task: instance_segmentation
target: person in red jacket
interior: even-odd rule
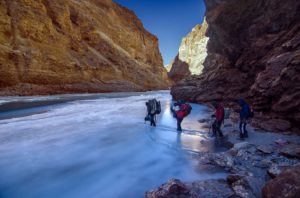
[[[192,109],[191,105],[182,100],[178,100],[180,101],[174,103],[171,108],[172,114],[173,112],[173,118],[174,116],[177,120],[177,131],[181,132],[182,131],[181,124],[184,118],[190,114]],[[180,107],[179,108],[179,110],[175,111],[174,108],[176,106]]]
[[[212,125],[213,132],[213,136],[216,136],[218,134],[219,137],[223,137],[223,134],[221,130],[221,126],[224,120],[224,110],[223,106],[219,103],[217,102],[213,102],[212,105],[214,106],[215,110],[215,111],[214,115],[211,116],[215,118],[215,119]]]

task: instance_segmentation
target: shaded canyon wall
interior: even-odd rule
[[[145,30],[141,22],[133,12],[109,0],[0,0],[0,95],[17,95],[48,94],[74,92],[100,92],[123,91],[142,91],[156,89],[167,89],[170,85],[168,79],[158,47],[158,39]]]
[[[256,112],[256,117],[260,120],[258,124],[263,128],[269,130],[281,131],[292,130],[299,133],[300,113],[300,7],[300,1],[296,0],[288,0],[284,1],[278,0],[205,0],[207,9],[206,17],[209,27],[206,34],[209,38],[208,47],[208,56],[205,60],[203,74],[199,76],[190,77],[176,84],[172,89],[172,94],[175,99],[185,99],[194,102],[207,102],[215,100],[230,104],[234,99],[245,98],[253,107]]]

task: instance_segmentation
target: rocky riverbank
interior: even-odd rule
[[[251,198],[259,197],[268,198],[282,198],[286,197],[293,198],[299,197],[300,193],[300,137],[288,134],[280,134],[261,131],[251,127],[250,132],[250,137],[244,141],[238,139],[237,125],[227,121],[224,128],[225,139],[208,140],[210,141],[223,141],[232,145],[232,148],[224,152],[216,153],[200,153],[197,157],[199,161],[199,166],[207,166],[211,168],[221,168],[229,173],[226,179],[198,181],[192,182],[183,182],[176,179],[172,179],[155,190],[150,191],[145,194],[146,198],[170,197],[191,198],[203,198],[228,197]]]

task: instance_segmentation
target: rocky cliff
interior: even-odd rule
[[[199,76],[189,78],[173,87],[172,94],[175,98],[183,98],[195,102],[208,102],[214,100],[222,101],[229,103],[234,99],[242,97],[247,99],[253,107],[256,112],[256,116],[260,119],[259,125],[265,129],[270,130],[277,130],[281,131],[292,130],[299,132],[300,114],[300,10],[300,1],[296,0],[288,0],[284,1],[278,0],[206,0],[206,19],[209,25],[207,36],[210,38],[208,44],[208,56],[205,60],[203,74]]]
[[[0,95],[15,94],[25,95],[76,92],[99,92],[122,91],[139,91],[168,88],[169,84],[166,71],[163,65],[162,58],[158,48],[158,39],[144,29],[143,25],[133,12],[109,0],[0,0]]]
[[[190,33],[183,39],[179,49],[178,55],[170,65],[170,70],[168,74],[173,81],[177,82],[191,75],[199,75],[202,73],[204,61],[207,55],[207,51],[206,46],[207,48],[208,37],[204,36],[208,27],[208,26],[205,20],[202,25],[198,25],[194,27]]]

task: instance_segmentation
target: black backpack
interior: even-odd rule
[[[150,100],[147,102],[146,103],[148,114],[160,114],[161,112],[161,106],[160,101],[155,100],[157,99],[153,99],[151,100]]]

